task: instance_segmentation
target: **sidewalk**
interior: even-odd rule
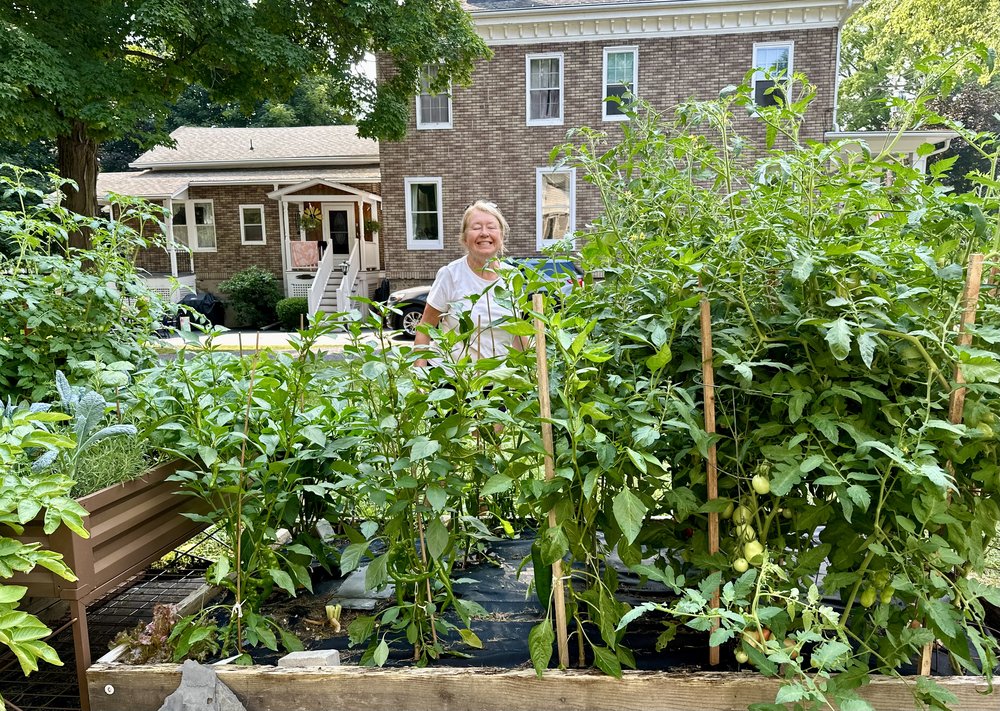
[[[217,350],[249,353],[258,350],[269,350],[273,351],[292,350],[294,347],[290,341],[298,334],[294,332],[269,331],[228,331],[215,335],[213,342]],[[347,334],[337,334],[330,336],[324,336],[318,339],[315,350],[333,353],[343,352],[343,347],[351,341]],[[178,350],[185,344],[185,339],[179,335],[160,339],[160,345],[157,349],[163,354]],[[367,330],[362,333],[374,339],[374,331]],[[201,335],[202,343],[208,336]],[[391,344],[396,339],[390,339]]]

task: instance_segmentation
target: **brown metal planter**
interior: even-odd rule
[[[30,597],[56,598],[68,601],[73,622],[77,672],[80,685],[83,709],[89,708],[86,690],[86,670],[91,661],[85,608],[205,528],[205,524],[193,521],[181,514],[188,512],[204,512],[206,505],[198,498],[178,495],[180,484],[166,479],[184,465],[178,460],[159,465],[133,480],[104,489],[79,499],[79,503],[89,512],[83,523],[91,535],[88,539],[81,538],[64,527],[49,535],[44,534],[41,518],[26,525],[21,541],[39,542],[43,548],[59,552],[79,579],[71,583],[39,566],[29,574],[15,576],[9,583],[28,586]]]

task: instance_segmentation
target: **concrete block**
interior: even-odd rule
[[[183,662],[181,683],[176,691],[166,698],[158,711],[189,711],[196,708],[205,711],[247,711],[243,705],[232,691],[219,680],[214,670],[191,660]]]
[[[312,650],[292,652],[279,659],[277,663],[277,667],[325,667],[340,666],[340,658],[339,651],[335,649],[328,650]]]

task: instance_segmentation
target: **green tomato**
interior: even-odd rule
[[[786,507],[781,509],[781,516],[785,519],[790,521],[793,517],[793,512],[791,508]]]
[[[887,605],[891,603],[893,599],[895,591],[892,586],[888,586],[883,588],[880,596],[880,602],[885,605]]]
[[[862,591],[859,600],[861,605],[866,608],[870,608],[875,602],[877,594],[875,588],[869,587]]]
[[[763,546],[759,541],[751,540],[744,544],[743,550],[744,556],[750,563],[755,564],[759,563],[764,550]]]
[[[732,515],[732,519],[735,524],[740,524],[749,522],[752,518],[750,510],[746,507],[741,505],[736,507]]]
[[[733,568],[736,572],[741,574],[747,571],[749,567],[748,561],[744,558],[740,557],[735,560],[732,565]]]
[[[769,479],[760,473],[752,478],[751,485],[755,492],[759,495],[765,495],[770,493],[771,487]]]
[[[880,589],[885,587],[890,582],[890,575],[888,570],[882,569],[875,572],[872,578],[875,587]]]
[[[757,539],[757,535],[752,525],[748,523],[737,524],[735,528],[737,537],[743,542]]]
[[[735,507],[734,503],[732,501],[728,501],[726,508],[720,513],[721,519],[730,519],[734,513]]]
[[[740,664],[744,664],[748,662],[749,656],[746,652],[739,648],[734,654],[736,661]]]

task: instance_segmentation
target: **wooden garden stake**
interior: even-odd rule
[[[710,304],[707,298],[703,298],[700,303],[700,315],[704,400],[704,421],[706,433],[712,436],[715,432],[715,404],[713,354]],[[709,444],[706,466],[708,501],[718,499],[717,451],[714,441]],[[714,554],[719,551],[719,512],[709,512],[708,525],[709,553]],[[709,645],[709,663],[714,666],[720,664],[720,651],[718,645]],[[721,598],[717,587],[713,592],[712,601],[713,607],[719,607]],[[719,622],[714,621],[712,631],[718,628]]]
[[[536,358],[543,447],[545,448],[544,467],[546,481],[554,479],[554,446],[551,419],[551,407],[548,382],[545,332],[541,317],[535,316],[534,323],[536,342]],[[557,642],[560,668],[569,668],[569,657],[568,636],[561,560],[556,560],[552,565],[554,603],[555,609]],[[532,302],[534,311],[538,314],[544,313],[544,296],[540,293],[534,293]],[[548,514],[548,522],[550,527],[556,526],[556,514],[553,508]]]
[[[969,329],[975,322],[982,282],[984,255],[980,253],[971,255],[967,272],[967,278],[963,295],[963,310],[960,322],[960,330],[958,340],[959,346],[966,347],[972,343],[972,333]],[[960,367],[956,365],[954,379],[957,386],[950,395],[949,408],[949,420],[953,425],[962,423],[966,388],[962,385],[965,381]],[[931,670],[933,643],[929,643],[922,649],[920,664],[920,675],[929,677]],[[947,467],[950,472],[953,468],[949,461]],[[949,502],[951,497],[949,492]]]

